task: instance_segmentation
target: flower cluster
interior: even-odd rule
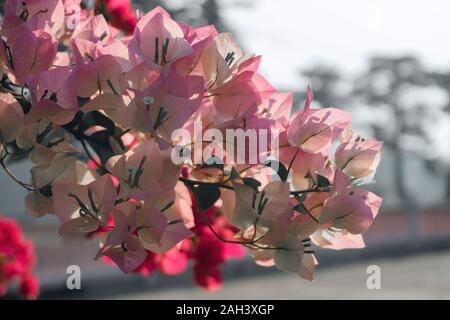
[[[37,278],[31,273],[35,262],[34,251],[31,242],[24,240],[21,229],[14,220],[0,216],[0,296],[6,295],[10,282],[17,281],[19,285],[21,295],[28,299],[35,299],[39,293],[39,284]]]
[[[194,282],[199,286],[209,291],[214,291],[222,287],[223,280],[221,274],[220,266],[226,263],[228,259],[238,258],[242,258],[245,254],[244,248],[235,244],[224,242],[217,238],[211,231],[205,222],[199,217],[197,208],[194,201],[192,208],[195,215],[196,214],[195,226],[192,230],[194,234],[193,241],[189,239],[184,240],[175,247],[164,253],[159,253],[149,252],[146,259],[134,272],[147,276],[157,272],[167,275],[177,275],[186,271],[191,260],[192,264],[192,269],[194,277]],[[217,207],[211,207],[204,212],[208,218],[209,224],[219,231],[222,238],[228,240],[233,240],[235,233],[239,230],[229,225]],[[112,262],[109,258],[105,257],[105,262]]]
[[[29,1],[7,0],[1,29],[2,43],[0,50],[2,72],[0,102],[1,164],[8,174],[28,191],[25,201],[29,214],[36,217],[54,213],[61,221],[60,233],[102,234],[97,258],[107,257],[124,272],[149,272],[154,269],[176,274],[184,265],[170,262],[193,259],[196,283],[214,289],[220,282],[219,265],[229,257],[241,256],[242,248],[247,248],[258,264],[296,273],[307,279],[313,279],[316,262],[312,245],[335,249],[363,247],[362,233],[369,228],[383,200],[360,187],[373,176],[380,159],[382,142],[352,134],[350,113],[334,108],[315,109],[311,107],[313,93],[309,89],[304,107],[291,114],[293,94],[279,92],[257,71],[262,57],[244,53],[229,33],[218,33],[213,26],[195,28],[174,20],[160,6],[144,15],[139,13],[136,26],[130,35],[124,35],[92,10],[79,8],[76,27],[72,28],[73,16],[64,13],[78,2],[55,0]],[[4,160],[15,153],[27,154],[33,164],[30,183],[19,181],[8,169]],[[271,148],[259,148],[267,138],[262,132],[270,135]],[[180,131],[189,133],[187,140],[179,136]],[[173,161],[182,153],[184,162]],[[234,162],[234,150],[239,160]]]

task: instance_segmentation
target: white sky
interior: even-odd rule
[[[219,0],[223,6],[222,13],[227,23],[238,37],[241,44],[247,51],[263,55],[262,71],[275,86],[282,88],[298,87],[297,71],[299,67],[305,68],[319,62],[333,65],[346,72],[355,72],[363,68],[367,57],[376,53],[393,54],[413,53],[423,59],[426,64],[434,68],[450,68],[450,1],[440,0],[379,0],[375,1],[353,0],[316,0],[312,1],[294,0],[254,0],[254,8],[246,8],[235,4],[253,1],[231,0]]]

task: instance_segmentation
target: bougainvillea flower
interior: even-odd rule
[[[57,184],[53,194],[54,200],[54,210],[59,219],[64,223],[60,229],[60,233],[71,232],[76,232],[87,233],[97,230],[99,226],[107,226],[108,218],[114,207],[117,194],[115,187],[110,175],[104,175],[87,185]]]
[[[201,66],[196,72],[201,72],[206,81],[205,86],[210,89],[217,88],[221,86],[231,79],[233,75],[237,74],[243,71],[249,71],[254,74],[259,64],[260,57],[255,57],[252,55],[245,55],[233,37],[230,33],[222,33],[215,35],[214,43],[202,52],[202,56],[200,60]],[[252,68],[240,68],[241,64],[251,58],[253,58],[252,63],[247,65],[252,65]]]
[[[76,26],[76,28],[73,32],[72,39],[81,39],[88,40],[94,43],[100,42],[98,43],[106,44],[110,39],[111,35],[111,31],[108,24],[103,16],[104,15],[95,15],[82,22]]]
[[[257,220],[263,222],[276,220],[282,214],[289,202],[290,192],[289,186],[286,182],[280,181],[272,181],[262,191],[257,193],[253,188],[244,184],[237,182],[233,182],[233,186],[235,190],[236,199],[235,208],[232,216],[227,217],[232,224],[241,229],[247,229],[253,226]]]
[[[373,174],[379,163],[381,158],[381,148],[384,143],[373,139],[357,138],[353,141],[350,141],[342,144],[338,147],[335,154],[336,164],[340,170],[355,178],[363,178],[372,174]]]
[[[308,280],[312,281],[314,276],[316,261],[314,255],[311,253],[305,253],[304,245],[301,239],[292,234],[287,233],[285,237],[275,244],[279,248],[275,250],[274,259],[275,266],[282,271],[287,271],[295,273]]]
[[[192,231],[186,227],[183,223],[177,221],[169,224],[165,230],[162,237],[158,243],[148,243],[144,242],[144,245],[147,250],[158,253],[163,253],[168,251],[174,247],[185,239],[193,236]]]
[[[290,163],[293,159],[292,166],[292,177],[291,181],[295,190],[306,190],[312,187],[317,183],[317,174],[332,179],[334,173],[328,159],[323,157],[321,154],[311,154],[297,149],[296,147],[286,146],[280,150],[280,159],[283,159],[286,163]],[[280,141],[284,141],[283,137]]]
[[[376,216],[381,205],[382,199],[374,194],[368,191],[352,185],[345,187],[338,185],[335,188],[335,192],[326,203],[319,217],[319,224],[328,224],[339,229],[343,229],[352,234],[360,234],[369,228]],[[335,181],[333,182],[336,184],[347,179],[339,177],[346,175],[336,169]]]
[[[25,117],[25,122],[28,123],[36,122],[44,118],[50,118],[51,121],[59,125],[63,125],[71,121],[76,113],[79,109],[78,105],[77,96],[73,88],[75,84],[71,67],[61,67],[42,72],[36,76],[32,77],[28,80],[28,84],[31,93],[32,107]]]
[[[63,27],[64,21],[64,7],[62,1],[56,0],[6,0],[4,6],[4,14],[5,18],[2,27],[2,34],[8,37],[10,32],[19,26],[25,23],[31,30],[48,29],[55,34]]]
[[[159,66],[164,66],[173,62],[182,57],[192,54],[193,50],[189,43],[184,38],[184,34],[182,29],[170,16],[163,8],[157,7],[148,13],[139,20],[134,31],[133,37],[130,43],[130,47],[145,61],[151,66],[155,68]]]
[[[1,46],[0,54],[1,54],[3,61],[14,74],[16,76],[18,83],[23,84],[29,75],[36,75],[39,73],[49,69],[57,53],[56,42],[52,35],[42,30],[31,31],[25,26],[21,26],[13,31],[9,36],[5,45]]]
[[[350,113],[335,108],[311,109],[310,107],[313,97],[312,90],[308,88],[307,97],[304,108],[296,112],[292,117],[288,131],[288,139],[290,144],[297,147],[306,152],[311,153],[318,153],[327,149],[331,143],[350,123]]]
[[[192,27],[182,23],[178,23],[183,30],[185,39],[187,40],[192,47],[192,54],[178,59],[172,63],[172,67],[181,75],[194,75],[203,76],[205,73],[203,69],[203,56],[211,46],[218,33],[215,27],[211,25],[197,28]]]
[[[57,181],[71,183],[76,183],[84,181],[89,182],[94,179],[88,170],[85,164],[79,162],[72,156],[78,152],[69,142],[62,142],[50,148],[38,143],[35,143],[30,154],[30,160],[37,165],[32,170],[32,185],[36,187],[36,191],[29,192],[25,198],[25,205],[28,214],[35,217],[40,217],[46,214],[53,212],[53,203],[48,191],[48,183]],[[54,169],[58,169],[57,175],[48,172]],[[61,157],[61,154],[66,155],[65,157]]]
[[[137,268],[144,262],[148,254],[144,248],[141,242],[137,237],[133,235],[129,235],[125,240],[120,246],[112,246],[108,248],[102,252],[103,255],[108,257],[119,267],[122,272],[126,273],[134,271]]]
[[[195,226],[194,217],[192,206],[193,205],[191,195],[189,191],[183,183],[178,182],[175,187],[175,197],[174,204],[168,208],[165,212],[168,216],[174,220],[178,219],[182,219],[183,222],[189,229]]]
[[[259,66],[261,56],[244,55],[241,50],[233,38],[228,32],[215,36],[215,43],[205,50],[201,57],[202,62],[201,67],[194,70],[197,74],[201,74],[205,79],[205,87],[208,92],[208,96],[212,97],[216,109],[223,121],[228,121],[239,116],[247,110],[250,106],[254,105],[258,106],[267,98],[274,94],[276,91],[263,77],[256,72]]]
[[[131,197],[139,200],[143,200],[156,197],[169,191],[173,192],[173,189],[177,182],[178,177],[180,173],[180,168],[171,161],[169,152],[162,152],[154,140],[150,140],[125,153],[124,155],[112,157],[107,163],[107,167],[111,174],[119,180],[120,184],[120,189],[119,198]]]
[[[89,97],[98,92],[101,94],[104,92],[111,92],[117,95],[121,94],[123,91],[122,74],[122,70],[120,65],[114,57],[110,55],[103,55],[91,62],[79,66],[75,69],[76,89],[77,95],[81,97]]]
[[[144,247],[156,245],[161,245],[161,240],[168,226],[169,222],[167,217],[162,211],[157,208],[153,207],[153,203],[146,201],[141,209],[137,210],[137,218],[138,232],[139,238],[143,243]]]
[[[235,75],[221,86],[209,89],[208,91],[212,97],[215,108],[224,121],[232,119],[240,115],[253,105],[259,105],[267,98],[273,95],[276,91],[262,76],[256,73],[251,70],[249,71],[242,67],[243,70],[239,70],[237,74]]]
[[[292,108],[293,102],[293,93],[276,93],[267,99],[258,108],[258,113],[259,117],[266,119],[270,121],[274,127],[281,131],[283,131],[287,129],[289,122],[290,113]]]
[[[31,170],[31,175],[33,184],[38,190],[49,186],[55,183],[80,183],[80,184],[92,182],[93,178],[92,173],[90,172],[85,164],[77,160],[74,154],[58,153],[49,163],[42,163],[33,167]]]
[[[114,227],[112,231],[107,234],[107,238],[103,245],[103,247],[100,251],[100,253],[106,248],[120,245],[126,241],[129,236],[135,233],[137,226],[137,217],[136,212],[137,208],[137,204],[131,201],[127,201],[119,204],[114,207],[114,217],[113,221],[114,223]],[[112,226],[108,226],[108,228],[112,228]]]
[[[146,90],[137,93],[135,98],[131,105],[132,116],[130,123],[133,127],[138,128],[144,132],[156,132],[169,141],[174,130],[183,127],[187,121],[194,113],[200,105],[204,90],[203,85],[203,81],[200,77],[194,76],[179,76],[170,68],[166,68],[162,73]]]

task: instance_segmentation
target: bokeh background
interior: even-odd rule
[[[343,0],[339,1],[267,0],[141,0],[132,2],[145,11],[162,4],[178,20],[195,25],[215,24],[220,31],[231,31],[246,52],[261,54],[263,58],[261,73],[281,91],[294,91],[297,106],[301,105],[308,83],[314,89],[316,106],[334,106],[352,111],[355,132],[385,141],[381,163],[371,190],[385,198],[381,212],[373,226],[366,234],[367,249],[337,252],[318,249],[319,265],[315,282],[309,283],[295,276],[256,266],[250,259],[229,262],[224,270],[225,284],[223,289],[211,294],[194,287],[189,273],[175,277],[156,275],[149,277],[124,275],[107,265],[91,260],[97,250],[94,244],[80,239],[61,239],[57,234],[57,220],[53,217],[34,219],[26,216],[23,203],[24,192],[0,172],[0,200],[2,213],[16,218],[22,223],[28,237],[36,241],[38,257],[37,271],[42,283],[42,298],[78,298],[213,299],[230,298],[269,299],[420,298],[450,298],[450,22],[450,3],[446,1],[385,0],[373,1]],[[82,272],[82,291],[66,290],[66,267],[72,264],[80,265]],[[367,290],[367,268],[370,264],[381,267],[381,290]],[[28,163],[20,162],[11,167],[25,181],[28,176]]]

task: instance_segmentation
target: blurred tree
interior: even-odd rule
[[[348,100],[348,93],[340,87],[344,79],[338,70],[332,67],[323,65],[317,65],[309,69],[300,72],[300,75],[305,78],[314,91],[314,100],[320,103],[321,106],[344,106],[346,101]],[[300,99],[304,100],[304,90],[303,95]]]
[[[441,161],[437,160],[431,161],[427,164],[432,170],[437,171],[444,171],[445,173],[446,186],[445,197],[448,204],[450,204],[450,148],[450,144],[447,140],[447,145],[442,146],[445,148],[444,153],[446,153]],[[450,71],[441,73],[439,72],[430,72],[430,76],[435,82],[438,86],[447,91],[448,96],[450,97]],[[447,103],[443,111],[446,113],[446,117],[450,119],[450,99],[448,99]],[[447,129],[447,134],[450,134],[450,121],[449,119]]]
[[[375,135],[378,139],[385,141],[385,146],[391,150],[394,159],[393,164],[394,182],[397,194],[404,208],[411,213],[411,229],[413,233],[417,232],[417,220],[418,204],[414,197],[407,188],[407,173],[405,166],[409,151],[427,162],[433,160],[433,154],[427,151],[432,144],[434,138],[430,133],[430,128],[440,115],[435,106],[431,106],[424,95],[430,94],[431,98],[435,99],[438,89],[434,80],[424,68],[417,58],[408,56],[402,57],[375,57],[370,60],[368,70],[361,76],[356,78],[353,95],[358,97],[371,108],[374,114],[368,115],[368,119]],[[385,117],[381,119],[375,116],[377,111],[384,113]]]

